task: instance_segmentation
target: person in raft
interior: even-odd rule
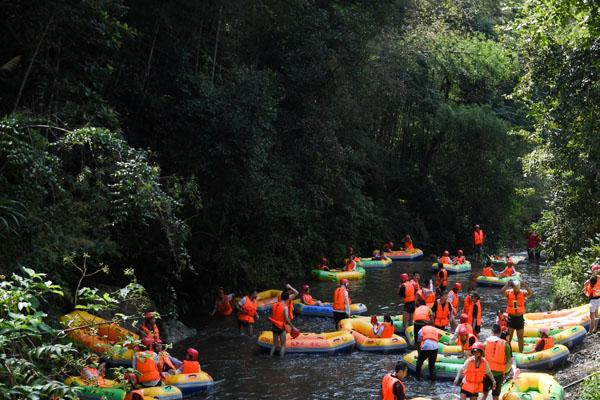
[[[390,241],[386,243],[382,246],[384,252],[388,252],[388,253],[393,251],[394,243]]]
[[[453,259],[452,264],[456,265],[460,265],[465,264],[466,260],[463,250],[459,249],[457,252],[457,256]]]
[[[199,351],[193,348],[188,348],[186,351],[186,358],[182,362],[181,366],[178,369],[177,373],[183,374],[194,373],[200,373],[201,369],[199,361]]]
[[[451,342],[454,342],[458,344],[457,342],[459,338],[461,330],[464,328],[467,332],[467,334],[474,334],[473,330],[472,325],[468,324],[468,314],[465,313],[461,313],[459,317],[459,323],[456,328],[452,337],[451,338]]]
[[[438,345],[441,335],[436,328],[432,326],[429,320],[426,325],[420,330],[416,338],[416,340],[418,351],[418,355],[416,367],[416,380],[422,380],[421,371],[423,363],[427,358],[428,362],[429,376],[431,381],[435,381],[436,379],[435,365],[438,353]]]
[[[510,365],[513,372],[513,378],[517,379],[519,372],[512,354],[511,345],[505,340],[500,337],[501,333],[501,327],[497,324],[492,325],[492,336],[488,337],[485,342],[485,349],[484,356],[494,377],[495,387],[492,391],[493,400],[498,400],[500,395],[502,383],[504,382],[506,372]],[[487,399],[490,389],[492,389],[492,382],[487,376],[484,378],[483,399]]]
[[[356,260],[354,256],[352,255],[347,258],[346,263],[344,269],[344,271],[356,271]]]
[[[402,241],[404,251],[408,252],[412,252],[415,250],[411,236],[408,234],[406,234]]]
[[[492,390],[496,389],[496,382],[489,365],[485,358],[483,357],[485,349],[484,344],[480,342],[475,342],[471,350],[472,356],[467,359],[462,367],[457,373],[454,384],[461,386],[460,399],[463,400],[468,399],[473,400],[477,400],[479,393],[484,392],[484,378],[487,377],[491,383]]]
[[[375,260],[380,260],[385,259],[384,253],[377,249],[373,251],[373,257],[370,259]]]
[[[501,271],[499,275],[502,277],[510,277],[515,275],[517,271],[516,270],[513,262],[512,259],[509,258],[507,262],[507,264],[504,270],[502,271]]]
[[[300,294],[300,300],[303,304],[308,305],[312,305],[323,306],[323,304],[321,301],[313,299],[312,295],[310,293],[310,287],[307,283],[302,286],[302,291]]]
[[[484,250],[483,248],[485,239],[485,236],[483,231],[477,223],[474,227],[473,237],[473,241],[475,257],[476,262],[482,261],[483,254]]]
[[[542,241],[540,236],[535,232],[530,232],[527,236],[527,247],[528,259],[534,263],[539,263],[539,247]]]
[[[394,333],[394,328],[392,320],[390,315],[385,315],[382,323],[378,322],[377,316],[372,314],[371,319],[372,328],[369,334],[369,338],[392,338]]]
[[[88,359],[85,367],[81,371],[80,375],[82,379],[87,386],[95,386],[102,387],[106,386],[104,379],[106,368],[106,363],[100,363],[100,358],[97,354],[92,354]]]
[[[415,301],[416,299],[416,291],[412,281],[409,281],[409,276],[405,273],[400,274],[401,283],[399,286],[398,295],[403,298],[404,302],[404,308],[402,313],[403,317],[403,329],[406,330],[408,326],[413,325],[413,315],[415,311],[416,305]]]
[[[443,253],[443,255],[437,260],[441,263],[446,264],[452,264],[452,262],[448,250],[444,250]]]
[[[407,375],[408,371],[407,365],[402,361],[397,361],[394,372],[386,374],[383,378],[381,384],[381,396],[382,400],[406,400],[406,386],[403,380]]]
[[[338,329],[338,325],[341,320],[346,318],[350,318],[351,313],[350,308],[351,300],[348,293],[349,282],[347,278],[342,278],[339,285],[334,292],[333,312],[335,327],[336,331]]]
[[[517,333],[519,352],[523,353],[524,341],[524,319],[523,315],[526,311],[526,299],[534,294],[530,287],[525,281],[522,282],[510,280],[502,287],[502,293],[507,299],[506,313],[508,314],[508,341],[511,342],[515,329]],[[524,289],[520,289],[522,285]]]
[[[151,337],[155,341],[160,340],[160,333],[158,328],[156,324],[156,313],[151,310],[146,310],[143,315],[144,320],[142,322],[140,329],[143,335],[143,336],[147,336]]]
[[[458,336],[455,342],[456,345],[461,346],[462,350],[462,354],[458,357],[466,357],[471,350],[473,345],[477,342],[477,338],[474,334],[469,332],[465,326],[460,326],[458,329]]]
[[[135,352],[132,358],[132,367],[137,373],[128,375],[132,381],[144,387],[151,387],[160,385],[161,381],[161,376],[158,364],[158,355],[153,351],[154,339],[150,336],[145,336],[141,341],[138,351]]]
[[[238,327],[241,335],[244,335],[245,330],[249,336],[253,336],[253,326],[255,321],[259,319],[259,316],[257,312],[257,306],[258,294],[257,290],[254,289],[247,292],[245,296],[239,301],[236,307],[238,314]]]
[[[162,377],[164,378],[168,375],[172,375],[176,374],[178,369],[182,366],[182,362],[178,359],[170,355],[167,350],[164,349],[162,341],[159,340],[154,342],[153,346],[155,352],[158,356],[158,367]]]
[[[437,264],[438,270],[435,277],[435,282],[436,290],[438,293],[445,292],[447,287],[448,281],[448,272],[445,268],[443,262],[438,262]]]
[[[280,300],[273,305],[271,317],[268,318],[272,323],[273,344],[270,350],[270,357],[274,355],[276,349],[279,348],[280,357],[285,356],[286,336],[286,327],[289,326],[293,332],[295,328],[292,324],[289,316],[288,301],[290,296],[288,291],[282,292]]]
[[[324,257],[322,257],[320,261],[320,263],[316,268],[320,270],[327,271],[331,270],[330,269],[328,265],[328,259]]]
[[[214,307],[210,315],[211,316],[217,314],[221,316],[227,316],[231,315],[233,311],[233,306],[231,305],[232,299],[233,301],[234,294],[225,294],[223,287],[219,287],[215,294],[214,303]]]
[[[524,353],[533,353],[553,348],[555,344],[554,339],[548,335],[549,331],[548,327],[543,327],[539,329],[540,333],[540,336],[531,350]]]
[[[488,258],[486,261],[482,271],[482,275],[486,277],[496,277],[497,275],[495,271],[493,269],[493,264],[491,260],[491,259]]]
[[[597,312],[600,305],[600,280],[597,273],[593,273],[590,279],[584,283],[584,292],[585,296],[589,298],[590,318],[590,326],[588,336],[598,331],[598,323]]]

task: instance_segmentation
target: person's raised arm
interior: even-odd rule
[[[534,294],[531,288],[527,282],[525,281],[523,281],[522,284],[527,293],[527,297],[529,297],[533,295]]]
[[[508,295],[507,294],[507,291],[511,289],[513,286],[513,282],[512,280],[508,280],[508,282],[502,287],[501,291],[504,296]]]
[[[294,293],[290,294],[289,299],[292,300],[297,298],[299,294],[298,290],[297,290],[290,285],[291,284],[286,284],[286,288],[291,290]]]

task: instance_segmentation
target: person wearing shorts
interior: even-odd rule
[[[485,342],[485,347],[484,356],[494,377],[495,387],[488,376],[484,377],[483,398],[486,400],[491,389],[493,400],[499,400],[502,384],[505,378],[505,372],[510,364],[513,374],[513,379],[519,372],[516,366],[515,360],[512,356],[512,352],[511,347],[507,341],[501,338],[502,329],[500,325],[494,324],[492,327],[492,335],[487,338]]]
[[[507,340],[509,343],[512,341],[513,333],[517,331],[519,353],[522,353],[524,346],[524,320],[523,315],[526,311],[526,299],[534,294],[530,287],[525,281],[521,282],[517,281],[509,280],[502,289],[502,293],[507,299],[507,305],[506,312],[508,316],[507,326],[508,328],[508,336]]]
[[[600,279],[597,274],[594,274],[589,280],[585,282],[584,287],[584,294],[589,298],[590,302],[589,304],[590,308],[590,327],[588,335],[590,335],[598,331],[598,323],[597,312],[600,307]]]

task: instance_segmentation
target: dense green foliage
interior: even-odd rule
[[[585,380],[582,385],[581,400],[600,400],[600,391],[597,389],[600,388],[600,375],[596,374]]]

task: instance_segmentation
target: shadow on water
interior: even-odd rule
[[[235,317],[208,319],[201,317],[191,324],[199,330],[199,335],[176,348],[174,353],[179,354],[185,346],[192,345],[199,349],[202,368],[212,375],[218,383],[209,392],[197,395],[191,399],[329,399],[333,398],[354,399],[370,399],[379,398],[381,377],[392,369],[401,354],[372,354],[355,350],[350,353],[331,355],[288,355],[283,359],[276,357],[271,359],[267,354],[259,352],[255,338],[243,337],[238,334]],[[361,281],[352,281],[350,294],[353,302],[361,302],[367,305],[370,314],[399,314],[397,291],[400,273],[417,271],[421,273],[423,282],[432,276],[430,259],[415,262],[399,262],[384,270],[369,270],[365,279]],[[445,381],[433,384],[426,380],[418,382],[410,375],[406,380],[409,397],[424,396],[436,399],[447,399],[458,398],[459,389]],[[482,299],[484,335],[488,332],[498,310],[506,305],[499,288],[477,287]],[[326,318],[304,317],[297,315],[294,322],[303,332],[322,332],[334,330],[333,320]],[[546,288],[541,284],[539,268],[522,263],[516,267],[530,284],[537,296],[544,296]],[[331,301],[335,284],[327,282],[310,282],[313,297]],[[449,287],[456,282],[461,282],[464,288],[475,288],[475,278],[482,268],[475,265],[472,274],[449,275]],[[263,315],[255,326],[255,333],[271,328],[267,317]],[[303,282],[297,282],[295,287],[299,288]],[[464,289],[461,295],[461,308],[464,294]]]

